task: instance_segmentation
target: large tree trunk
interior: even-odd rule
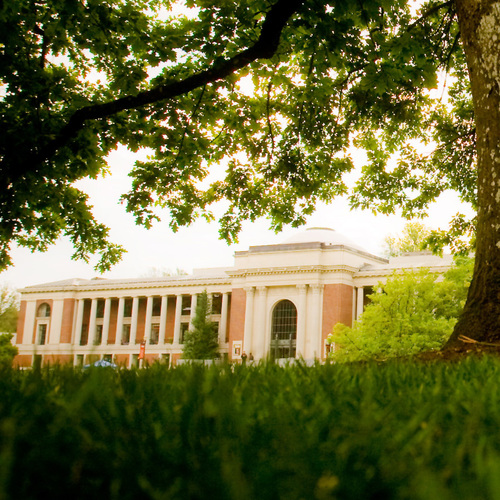
[[[480,342],[500,343],[500,1],[486,0],[456,0],[461,36],[467,60],[473,97],[477,139],[478,187],[478,212],[476,257],[473,278],[464,311],[455,328],[454,333],[444,348],[458,347],[463,344],[459,337],[462,335]]]

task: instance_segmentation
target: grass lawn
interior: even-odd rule
[[[5,371],[0,375],[0,500],[41,498],[88,499],[310,499],[500,499],[500,359],[486,356],[454,362],[428,362],[398,361],[376,364],[297,366],[282,368],[272,365],[208,368],[184,365],[170,370],[160,365],[137,371],[116,371],[105,368],[82,371],[65,368],[43,369],[37,372]]]

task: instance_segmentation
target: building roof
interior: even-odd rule
[[[322,243],[326,245],[340,245],[366,252],[366,249],[358,245],[347,237],[331,228],[321,227],[311,227],[297,233],[286,239],[281,243],[286,244],[313,243]]]
[[[48,291],[57,291],[83,289],[87,290],[96,289],[139,288],[159,288],[167,286],[181,286],[185,284],[192,285],[208,282],[221,283],[229,283],[229,278],[227,272],[230,268],[218,268],[206,268],[194,269],[193,274],[187,275],[179,275],[160,277],[150,277],[119,279],[96,278],[90,279],[85,279],[75,278],[34,285],[28,286],[19,291],[23,293],[37,292],[41,290]]]

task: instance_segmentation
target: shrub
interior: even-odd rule
[[[371,302],[365,309],[359,321],[351,328],[339,323],[335,326],[329,340],[336,347],[330,354],[330,358],[336,361],[357,361],[373,358],[380,359],[412,355],[422,351],[439,349],[451,334],[459,314],[464,304],[472,270],[472,258],[459,258],[456,263],[445,275],[443,280],[439,275],[432,274],[427,270],[396,272],[383,284],[379,284],[379,291],[370,296]]]

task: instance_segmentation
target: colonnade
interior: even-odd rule
[[[173,296],[169,295],[140,295],[134,296],[81,298],[77,300],[72,340],[74,345],[109,345],[111,319],[112,300],[118,299],[116,318],[116,332],[114,342],[115,346],[127,344],[136,345],[139,320],[144,320],[144,334],[143,339],[147,345],[155,345],[162,346],[166,344],[168,304],[168,298],[175,299],[175,313],[173,325],[173,340],[167,343],[182,344],[181,333],[181,323],[188,323],[191,328],[197,303],[197,294],[177,294]],[[222,296],[219,324],[219,342],[223,344],[226,340],[227,321],[228,321],[229,292],[220,292]],[[145,316],[139,318],[139,302],[141,298],[146,299]],[[153,316],[153,308],[154,298],[161,301],[160,314]],[[183,309],[183,299],[186,295],[191,297],[189,311],[186,315]],[[131,315],[125,315],[126,300],[132,300]],[[85,303],[90,299],[90,314],[85,318]],[[99,301],[104,301],[103,314],[98,316],[98,307]],[[158,329],[158,338],[152,342],[153,325]],[[124,326],[130,326],[129,338],[124,338]],[[88,320],[88,337],[87,330],[84,326],[84,318]],[[100,329],[100,338],[97,337]]]

